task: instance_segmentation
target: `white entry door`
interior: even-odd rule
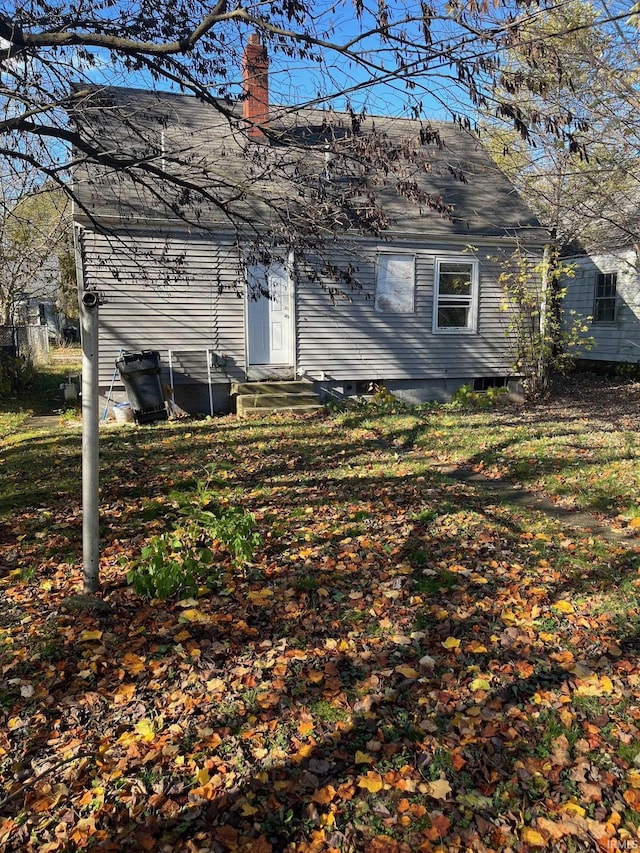
[[[247,346],[249,367],[256,366],[285,368],[294,366],[293,304],[291,280],[288,270],[283,264],[275,263],[268,266],[258,265],[249,266],[247,270],[247,329],[248,339]]]

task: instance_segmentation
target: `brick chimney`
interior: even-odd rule
[[[266,48],[261,44],[259,35],[254,33],[249,36],[249,40],[246,46],[242,62],[242,78],[244,95],[243,106],[243,117],[249,125],[248,131],[249,137],[258,138],[264,136],[263,128],[268,128],[269,122],[268,58]]]

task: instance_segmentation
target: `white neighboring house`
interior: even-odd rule
[[[48,333],[48,337],[52,342],[60,339],[65,322],[65,317],[59,306],[58,298],[60,287],[60,274],[58,260],[55,255],[51,255],[40,270],[29,288],[20,293],[15,305],[14,316],[14,324],[19,325],[31,325],[46,326]]]
[[[71,246],[70,205],[60,189],[38,184],[35,176],[27,171],[21,182],[12,182],[0,175],[0,204],[2,211],[0,218],[0,324],[10,336],[12,327],[38,328],[41,338],[59,340],[66,321],[64,313],[66,295],[62,288],[63,280],[69,276],[69,270],[73,257]]]
[[[49,344],[60,342],[64,337],[66,318],[59,305],[60,283],[60,274],[58,260],[55,255],[51,255],[34,275],[26,288],[13,294],[9,326],[0,326],[0,343],[5,346],[15,347],[21,355],[28,354],[36,361],[48,360]]]
[[[580,351],[579,359],[600,362],[620,362],[640,364],[640,248],[629,244],[616,248],[609,247],[564,258],[564,262],[574,267],[575,277],[564,277],[562,284],[566,289],[566,296],[563,302],[563,310],[567,325],[578,317],[585,319],[592,345],[590,349]]]

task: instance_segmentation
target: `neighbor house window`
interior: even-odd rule
[[[383,313],[415,313],[415,255],[405,253],[382,253],[377,256],[376,276],[375,311]]]
[[[450,259],[436,260],[433,332],[452,332],[464,330],[474,331],[476,327],[478,279],[478,270],[476,261]]]
[[[594,314],[594,321],[599,322],[615,321],[617,281],[617,272],[597,273],[596,280]]]

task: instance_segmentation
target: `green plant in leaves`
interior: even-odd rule
[[[453,396],[449,404],[450,408],[469,408],[488,409],[493,408],[508,391],[507,387],[493,387],[489,388],[485,391],[476,391],[469,385],[462,385],[457,390]]]
[[[178,594],[185,595],[193,594],[205,579],[214,578],[216,573],[212,565],[214,555],[210,549],[200,544],[201,532],[197,525],[190,525],[153,537],[142,550],[140,558],[127,575],[128,582],[132,585],[138,594],[153,598],[166,599]]]
[[[408,407],[406,403],[399,399],[382,383],[371,383],[368,388],[368,396],[362,399],[356,403],[355,408],[372,414],[381,415],[392,415],[406,411]]]
[[[249,562],[261,539],[256,530],[253,516],[240,507],[221,505],[210,491],[211,474],[204,483],[199,480],[193,493],[171,493],[171,497],[180,517],[180,522],[170,531],[152,538],[142,550],[140,558],[127,575],[128,581],[139,594],[164,599],[179,595],[195,594],[199,585],[215,586],[219,581],[220,571],[215,565],[215,550],[222,547],[231,555],[234,565],[239,567]]]
[[[228,549],[235,565],[239,567],[250,561],[255,549],[261,542],[261,538],[254,528],[255,522],[253,516],[240,507],[221,507],[217,514],[213,513],[208,528],[211,535]]]
[[[250,561],[255,549],[262,541],[255,529],[255,518],[241,507],[225,505],[218,501],[212,490],[211,484],[225,482],[217,479],[214,471],[209,467],[206,480],[197,481],[194,493],[175,493],[171,495],[180,515],[201,528],[202,534],[226,547],[233,559],[234,564],[238,567]]]

